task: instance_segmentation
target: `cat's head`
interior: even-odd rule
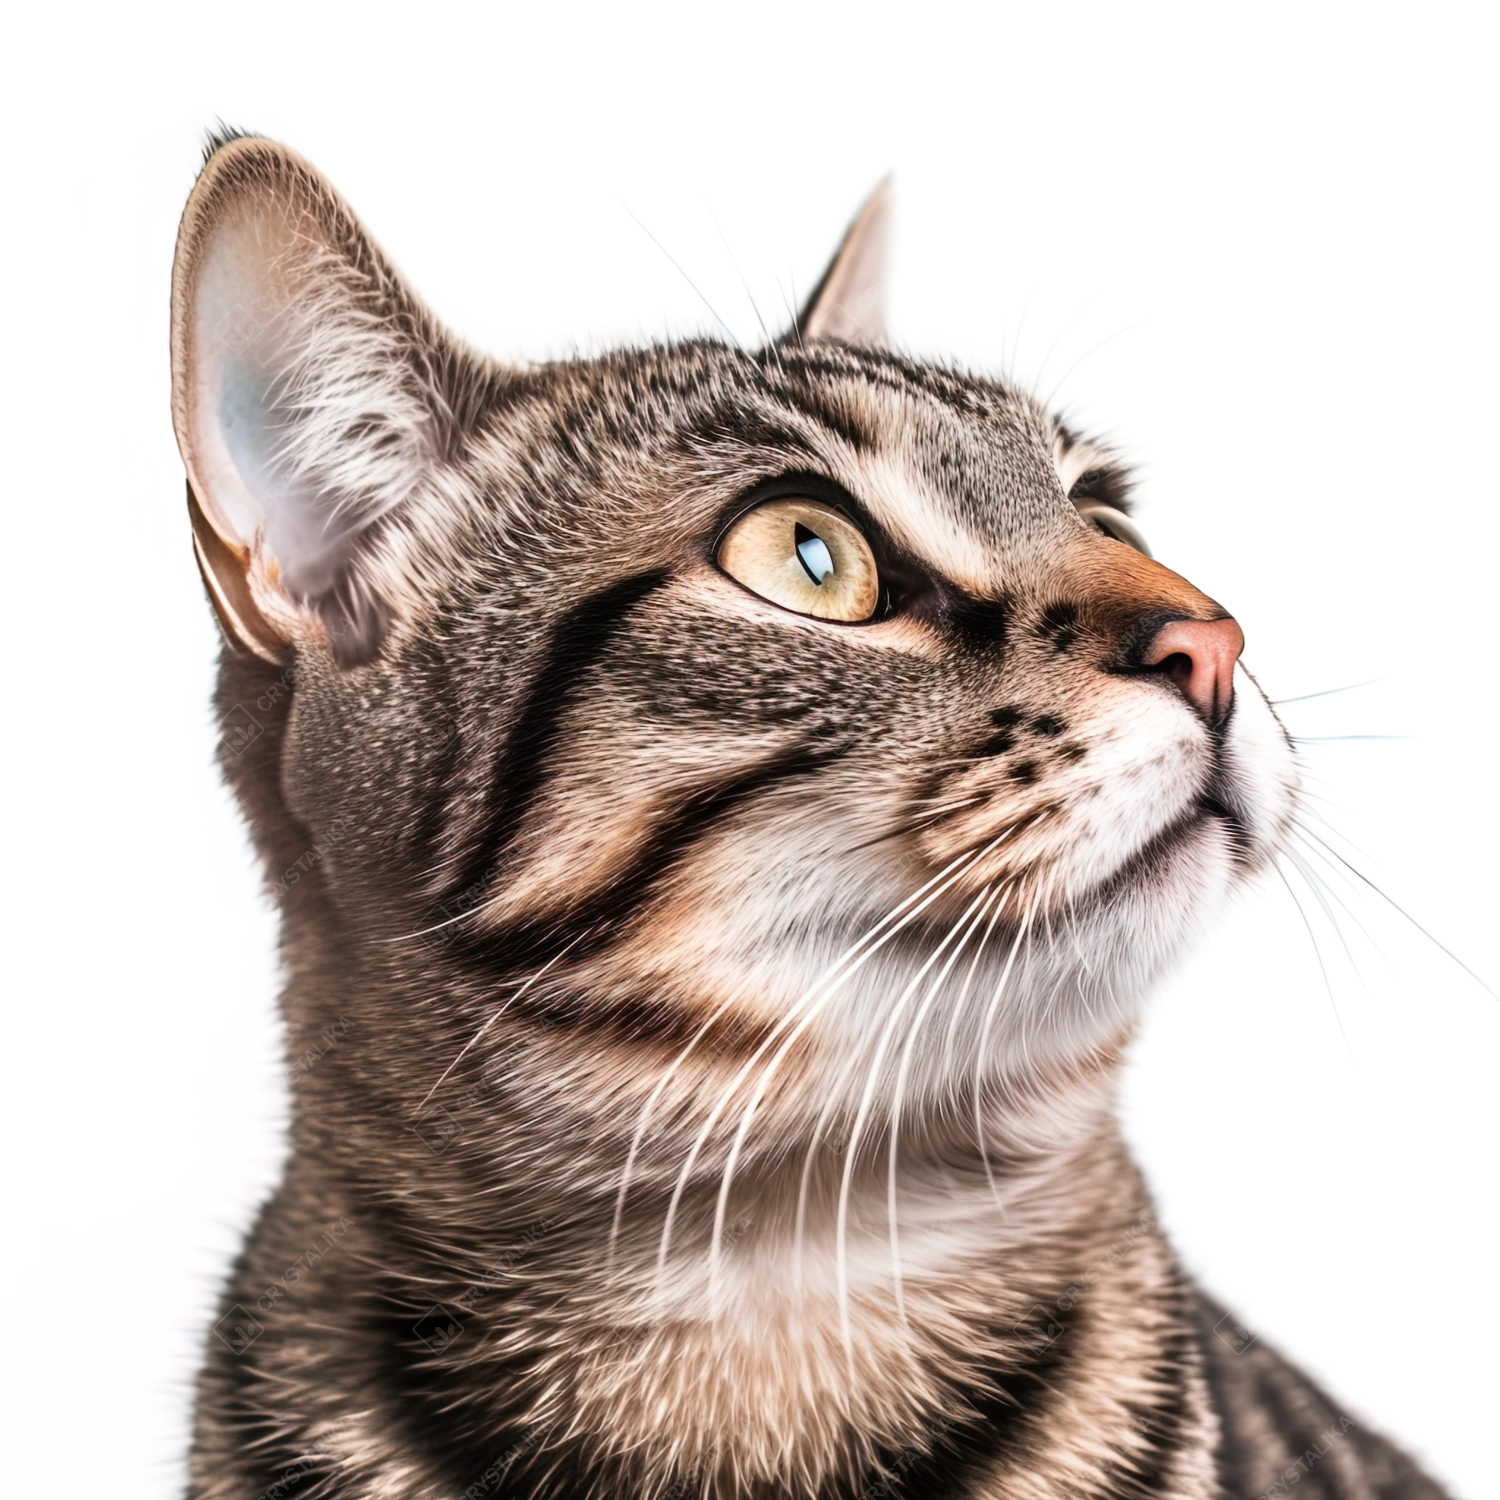
[[[1126,1028],[1142,988],[1206,912],[1268,857],[1289,820],[1295,779],[1287,738],[1238,659],[1242,636],[1223,608],[1149,555],[1128,514],[1128,477],[1110,452],[1077,437],[1021,390],[891,353],[879,328],[882,199],[868,206],[791,334],[758,352],[702,340],[531,368],[499,368],[440,328],[318,174],[278,145],[242,137],[212,151],[183,219],[174,286],[174,410],[202,571],[226,631],[227,754],[293,918],[307,895],[303,941],[339,955],[305,960],[325,987],[357,974],[343,1007],[379,1004],[424,1090],[482,1030],[487,1048],[514,1026],[597,1039],[653,1077],[649,1059],[798,1047],[829,1090],[909,1071],[913,1099],[978,1060],[1072,1060]]]

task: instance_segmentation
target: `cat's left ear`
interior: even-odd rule
[[[890,178],[883,180],[861,207],[818,285],[808,297],[798,317],[792,337],[803,342],[836,341],[854,345],[879,345],[886,342],[884,292],[891,213]]]
[[[187,473],[196,549],[209,595],[232,642],[270,660],[286,661],[296,640],[322,639],[342,666],[373,658],[392,622],[418,602],[412,557],[434,480],[459,448],[467,410],[475,410],[495,372],[446,334],[401,281],[340,197],[305,161],[275,142],[240,136],[215,142],[184,211],[174,266],[172,318],[173,417]]]

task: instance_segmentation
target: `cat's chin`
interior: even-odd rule
[[[1233,714],[1221,737],[1210,774],[1189,805],[1150,836],[1111,873],[1083,890],[1067,892],[1059,904],[1071,911],[1093,911],[1103,917],[1145,899],[1150,909],[1137,914],[1173,926],[1174,911],[1192,923],[1210,913],[1234,887],[1253,878],[1272,862],[1291,825],[1297,797],[1297,772],[1290,742],[1258,684],[1240,666]]]
[[[939,1023],[950,1032],[945,1056],[962,1056],[989,1076],[1065,1066],[1114,1046],[1131,1030],[1153,986],[1236,893],[1271,863],[1294,814],[1296,790],[1295,764],[1285,735],[1260,690],[1249,678],[1223,742],[1217,773],[1189,807],[1162,827],[1106,876],[1082,888],[1061,891],[1020,881],[1007,913],[997,922],[971,988],[989,997],[968,1016]],[[940,1063],[928,1077],[939,1094],[944,1084]]]

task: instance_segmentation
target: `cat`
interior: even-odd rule
[[[464,348],[407,288],[333,189],[297,155],[257,136],[212,139],[178,235],[172,302],[173,410],[199,567],[222,630],[220,754],[281,907],[293,1121],[287,1167],[231,1274],[199,1378],[188,1493],[209,1497],[1003,1497],[1007,1500],[1440,1496],[1442,1490],[1195,1287],[1172,1254],[1113,1117],[1113,1081],[1145,991],[1228,894],[1269,864],[1299,796],[1291,743],[1243,664],[1241,627],[1217,604],[1153,558],[1131,514],[1129,469],[1018,389],[894,353],[881,317],[887,196],[869,201],[786,336],[755,352],[704,339],[513,369]]]

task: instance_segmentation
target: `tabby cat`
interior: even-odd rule
[[[1222,608],[1151,557],[1132,520],[1123,465],[1013,387],[900,356],[881,337],[884,196],[870,200],[789,335],[755,353],[706,339],[533,367],[504,367],[464,347],[416,300],[335,192],[298,156],[263,139],[227,135],[214,141],[181,223],[173,287],[173,407],[198,561],[223,630],[221,756],[281,904],[293,1118],[288,1165],[234,1269],[199,1382],[189,1493],[200,1500],[964,1496],[1035,1500],[1440,1496],[1439,1489],[1192,1285],[1172,1254],[1113,1117],[1113,1083],[1145,990],[1227,895],[1265,866],[1288,829],[1298,782],[1288,738],[1240,659],[1242,633]]]

